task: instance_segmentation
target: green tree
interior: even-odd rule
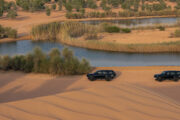
[[[49,16],[51,15],[51,11],[50,8],[47,7],[46,10],[46,15]]]
[[[62,9],[63,4],[62,0],[59,0],[58,3],[59,8],[58,6],[59,11],[63,10]]]
[[[15,19],[17,15],[17,12],[14,10],[9,10],[7,16],[8,18]]]
[[[56,4],[54,4],[50,7],[54,10],[56,10]]]
[[[68,12],[71,12],[73,8],[72,9],[72,4],[71,3],[67,3],[66,2],[65,7]]]

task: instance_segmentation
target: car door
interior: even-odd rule
[[[175,75],[175,72],[170,72],[169,79],[173,79]]]
[[[165,79],[170,79],[170,72],[166,72],[165,75]]]
[[[103,74],[102,71],[97,71],[99,72],[95,72],[97,73],[95,74],[97,79],[102,79]]]

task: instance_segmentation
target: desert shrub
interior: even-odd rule
[[[13,29],[9,27],[4,27],[0,25],[0,38],[6,38],[7,37],[12,38],[16,38],[17,36],[17,30]]]
[[[33,59],[34,61],[34,56],[31,54],[27,54],[25,57],[25,62],[26,60],[24,67],[24,72],[28,73],[33,71],[34,63]]]
[[[165,31],[165,27],[163,26],[158,26],[157,29],[159,29],[161,31]]]
[[[7,16],[8,18],[15,19],[17,15],[17,12],[14,10],[9,10]]]
[[[38,11],[46,8],[45,7],[44,4],[46,3],[42,0],[16,0],[16,4],[22,8],[23,10],[28,11],[35,12],[33,11]]]
[[[46,15],[49,16],[51,15],[51,11],[50,8],[46,7]]]
[[[1,65],[1,69],[4,70],[10,70],[11,68],[11,58],[8,56],[3,56],[1,60],[1,64],[0,62]]]
[[[43,53],[41,49],[37,47],[37,48],[34,49],[33,53],[32,53],[25,55],[19,55],[11,57],[9,56],[0,56],[0,69],[3,70],[17,70],[25,72],[45,73],[46,73],[62,75],[71,75],[88,73],[91,69],[91,67],[88,61],[84,59],[81,61],[80,61],[74,56],[72,51],[67,48],[64,48],[62,52],[62,57],[59,50],[57,49],[52,49],[50,53],[48,54]]]
[[[172,34],[173,36],[174,37],[180,37],[180,29],[179,29],[175,30],[176,31]]]
[[[50,7],[54,10],[56,10],[56,4],[54,4]]]
[[[120,30],[124,33],[130,33],[131,31],[131,29],[127,28],[123,28]]]
[[[109,26],[105,27],[105,32],[112,33],[116,33],[120,32],[120,28],[116,26]]]
[[[37,72],[42,72],[43,70],[42,71],[42,66],[46,64],[44,64],[45,62],[46,55],[45,57],[45,55],[40,48],[36,47],[33,51],[33,57],[34,55],[33,63],[34,61],[33,71],[39,73]]]
[[[17,30],[13,29],[9,27],[5,28],[5,34],[8,36],[6,37],[13,38],[17,38]]]

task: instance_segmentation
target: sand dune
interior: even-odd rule
[[[111,82],[101,81],[100,80],[93,82],[87,80],[86,76],[76,76],[60,77],[41,74],[26,74],[18,72],[0,72],[0,120],[10,120],[14,119],[21,120],[179,120],[180,116],[180,97],[178,92],[180,89],[180,82],[171,82],[167,81],[160,83],[156,82],[153,78],[153,74],[158,73],[164,70],[180,70],[180,67],[172,67],[124,67],[102,68],[96,68],[99,69],[114,69],[118,73],[118,77]]]

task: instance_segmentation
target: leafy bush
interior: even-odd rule
[[[180,29],[176,29],[178,30],[175,30],[174,34],[173,32],[173,37],[180,37]]]
[[[46,15],[49,16],[51,15],[51,11],[47,6],[46,11]]]
[[[45,53],[44,54],[40,48],[35,48],[33,52],[34,53],[32,53],[25,55],[18,55],[13,57],[5,56],[0,56],[0,69],[3,70],[13,70],[27,72],[46,73],[61,75],[71,75],[88,73],[91,69],[91,67],[89,63],[86,59],[82,59],[82,61],[80,61],[74,56],[72,51],[67,48],[64,48],[62,52],[62,56],[61,57],[60,51],[56,48],[52,49],[50,53],[47,56]]]
[[[125,33],[130,33],[131,31],[131,29],[127,28],[122,28],[122,32]]]
[[[9,10],[7,16],[8,18],[15,19],[17,15],[17,12],[14,10]]]
[[[161,31],[165,31],[165,27],[163,26],[158,26],[157,29],[159,29]]]
[[[105,27],[105,32],[112,33],[116,33],[120,32],[120,28],[116,26],[109,26]]]
[[[12,38],[16,38],[17,36],[17,30],[13,29],[9,27],[2,27],[0,24],[0,38],[6,38],[7,37]]]

